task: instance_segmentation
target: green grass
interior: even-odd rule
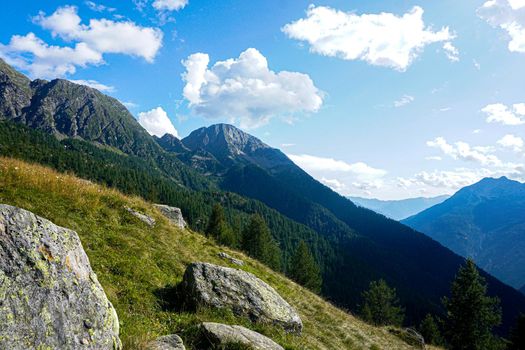
[[[50,220],[58,225],[75,230],[78,234],[102,285],[117,311],[121,327],[121,337],[125,349],[143,349],[147,342],[161,335],[176,333],[180,335],[191,350],[200,321],[208,321],[242,325],[267,335],[287,349],[410,349],[411,347],[385,329],[373,327],[328,303],[317,296],[241,253],[219,246],[200,234],[172,226],[152,205],[137,197],[128,197],[116,191],[65,174],[61,174],[47,168],[7,158],[0,158],[0,203],[22,207]],[[271,326],[255,325],[246,319],[235,317],[230,311],[202,309],[194,313],[177,311],[172,307],[175,286],[180,282],[187,263],[202,261],[238,268],[217,256],[220,251],[225,251],[229,254],[246,262],[242,268],[253,273],[271,285],[299,312],[304,324],[303,336],[291,335]],[[126,209],[126,205],[156,218],[156,226],[151,228],[133,216]]]

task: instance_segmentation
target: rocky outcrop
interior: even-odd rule
[[[175,334],[158,337],[155,341],[149,343],[147,347],[148,350],[186,350],[182,340],[179,336]]]
[[[249,317],[254,322],[270,323],[283,327],[286,331],[300,333],[302,329],[302,321],[295,310],[270,286],[252,274],[241,270],[223,267],[207,263],[194,263],[189,265],[184,275],[181,287],[186,300],[186,304],[193,307],[202,306],[231,309],[236,315]]]
[[[35,349],[120,349],[119,326],[116,312],[106,296],[92,269],[76,232],[58,226],[25,210],[6,205],[0,205],[0,349],[20,350]]]
[[[168,218],[171,223],[180,228],[185,228],[187,225],[184,219],[180,208],[172,207],[167,205],[155,204],[154,206],[159,209],[159,210],[162,214]]]
[[[243,260],[237,259],[224,252],[219,252],[218,255],[221,259],[227,260],[236,265],[243,266],[244,264]]]
[[[128,207],[125,207],[126,210],[131,214],[149,226],[152,227],[154,226],[156,222],[155,219],[141,212],[140,212]]]
[[[224,346],[228,344],[240,344],[248,346],[252,349],[257,350],[284,350],[284,348],[269,338],[258,333],[250,330],[244,327],[235,325],[231,326],[217,323],[205,322],[201,326],[202,337],[206,339],[207,342],[209,342],[211,346],[218,347]]]

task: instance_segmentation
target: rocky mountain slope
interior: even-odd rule
[[[448,293],[450,282],[463,260],[431,239],[381,215],[355,205],[318,182],[293,163],[281,152],[266,145],[259,140],[231,126],[222,124],[198,130],[180,142],[172,137],[166,136],[159,140],[149,136],[125,109],[121,108],[115,100],[107,98],[91,89],[63,81],[27,83],[26,79],[4,64],[0,68],[0,90],[4,114],[0,118],[11,122],[0,122],[0,153],[48,165],[62,171],[70,171],[82,177],[155,201],[181,208],[191,228],[203,231],[213,204],[218,202],[224,206],[231,225],[239,231],[253,212],[261,214],[269,226],[282,251],[284,271],[295,248],[301,240],[307,242],[323,272],[323,295],[345,308],[356,309],[362,292],[372,280],[383,278],[398,291],[402,304],[406,307],[408,324],[416,324],[427,312],[442,313],[441,297]],[[525,297],[487,275],[490,293],[501,297],[504,314],[502,333],[510,327],[520,309],[525,311]],[[97,132],[91,133],[89,128],[77,127],[81,125],[93,125]],[[22,123],[33,129],[22,128]],[[70,125],[64,119],[70,119]]]
[[[441,296],[446,295],[449,281],[454,277],[457,266],[462,262],[455,255],[434,241],[402,224],[386,218],[367,209],[355,206],[352,202],[331,190],[314,179],[298,167],[281,152],[266,145],[259,140],[229,125],[220,124],[197,130],[181,142],[193,151],[207,152],[214,161],[214,167],[199,170],[217,177],[222,188],[258,200],[318,232],[335,246],[344,247],[340,257],[342,261],[334,271],[334,275],[326,277],[325,291],[330,298],[344,305],[354,305],[359,302],[357,296],[370,280],[383,278],[396,287],[410,317],[414,317],[424,304],[439,305]],[[505,299],[516,293],[492,277],[487,275],[492,293],[500,295]],[[515,302],[509,303],[503,300],[503,307],[508,310],[506,317],[514,313]],[[228,170],[213,171],[221,167]],[[523,305],[523,300],[517,301],[519,305]],[[359,265],[359,272],[354,268]],[[505,323],[512,322],[508,318]]]
[[[137,197],[128,197],[116,191],[67,175],[62,174],[43,167],[0,157],[0,202],[28,209],[38,215],[46,218],[59,225],[73,229],[77,232],[99,281],[116,310],[120,321],[120,337],[125,349],[144,349],[157,337],[175,333],[181,335],[188,349],[203,349],[194,344],[195,335],[202,321],[238,325],[265,335],[287,349],[412,349],[412,347],[390,332],[388,328],[375,328],[336,308],[322,299],[257,262],[237,252],[218,246],[200,234],[174,226],[155,206]],[[283,332],[279,326],[256,323],[230,312],[201,307],[196,312],[181,310],[176,302],[177,288],[188,265],[196,261],[206,262],[243,270],[253,274],[267,283],[297,310],[303,324],[301,336]],[[153,219],[156,223],[151,227],[128,211],[126,206]],[[231,256],[243,261],[244,265],[240,266],[220,257],[219,253],[225,251]],[[175,342],[174,337],[159,339],[161,343]],[[220,334],[221,329],[211,325],[208,330]]]
[[[450,197],[447,195],[428,198],[424,197],[412,198],[400,200],[384,200],[372,199],[357,197],[347,197],[353,202],[358,205],[372,210],[395,220],[403,220],[433,206],[439,204]]]
[[[463,188],[446,201],[408,219],[403,222],[417,230],[423,232],[460,255],[467,257],[471,257],[484,269],[500,279],[516,288],[520,288],[525,282],[525,184],[502,177],[498,179],[486,178],[473,185]]]

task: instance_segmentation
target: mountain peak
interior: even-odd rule
[[[498,178],[487,177],[472,185],[466,187],[458,191],[457,194],[458,196],[465,195],[474,195],[482,197],[501,197],[509,195],[515,195],[518,193],[525,194],[525,186],[524,184],[514,180],[512,180],[505,176],[502,176]]]
[[[236,156],[252,152],[262,148],[271,148],[255,137],[229,124],[216,124],[208,127],[201,128],[194,131],[187,137],[182,140],[185,146],[193,150],[201,148],[213,153],[212,150],[226,153],[223,155]]]

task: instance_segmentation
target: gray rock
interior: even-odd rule
[[[107,298],[92,269],[76,232],[58,226],[25,210],[6,205],[0,205],[0,349],[20,350],[35,349],[120,349],[118,316]]]
[[[155,219],[145,214],[128,207],[125,207],[126,210],[134,216],[145,223],[149,226],[152,227],[154,226],[156,222]]]
[[[172,207],[167,205],[155,204],[154,206],[158,208],[161,213],[168,218],[170,222],[180,228],[185,228],[187,225],[184,219],[180,208]]]
[[[187,305],[195,307],[202,306],[231,309],[236,315],[249,317],[254,322],[270,323],[283,327],[286,331],[298,333],[302,332],[302,321],[297,313],[273,288],[252,274],[241,270],[223,267],[207,263],[193,263],[188,266],[183,278],[182,289],[185,296]]]
[[[202,335],[213,346],[222,346],[233,343],[247,345],[256,350],[284,350],[284,348],[269,338],[258,333],[241,326],[235,325],[231,326],[217,323],[206,322],[201,325]]]
[[[227,260],[236,265],[243,266],[244,264],[243,260],[237,259],[224,252],[219,252],[218,255],[221,258]]]
[[[179,336],[175,334],[158,337],[155,341],[149,343],[147,347],[148,350],[186,350],[182,340]]]

